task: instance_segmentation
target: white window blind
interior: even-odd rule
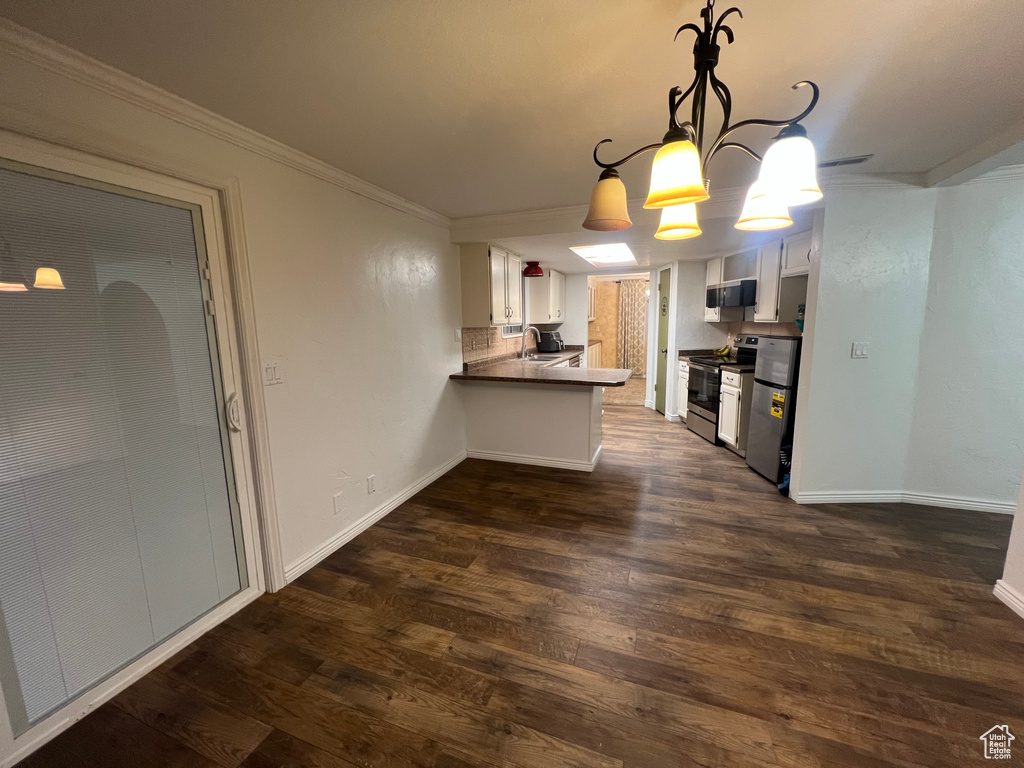
[[[26,291],[0,291],[0,682],[16,733],[121,668],[246,585],[232,475],[222,415],[213,326],[205,311],[201,222],[197,210],[164,200],[37,175],[23,168],[0,168],[0,287],[24,282]],[[64,289],[35,288],[37,268],[57,269]]]

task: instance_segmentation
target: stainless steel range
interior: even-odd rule
[[[737,338],[735,345],[735,352],[728,357],[689,357],[689,374],[687,404],[687,428],[709,441],[713,443],[717,442],[717,427],[720,399],[720,390],[721,382],[720,369],[722,365],[741,363],[751,364],[756,361],[759,336],[742,336]]]

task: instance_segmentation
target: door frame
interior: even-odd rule
[[[678,270],[676,261],[650,271],[650,285],[659,286],[661,274],[666,270],[670,271],[669,288],[669,301],[667,342],[669,352],[666,363],[666,393],[665,418],[670,421],[681,421],[678,413],[676,391],[678,382],[677,367],[670,365],[673,359],[672,351],[676,349],[677,341],[677,328]],[[657,379],[657,340],[659,299],[649,303],[648,330],[647,393],[645,397],[645,407],[655,410],[655,386]]]
[[[241,222],[241,202],[237,181],[211,187],[0,130],[0,157],[20,163],[196,205],[203,214],[203,233],[211,275],[210,288],[214,303],[221,378],[226,392],[235,391],[243,402],[241,430],[230,435],[248,585],[121,670],[119,670],[15,738],[5,702],[0,709],[0,766],[13,765],[265,592],[285,586],[277,527],[261,377],[249,373],[260,371],[255,332],[255,318]]]

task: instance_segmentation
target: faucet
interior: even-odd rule
[[[530,326],[523,330],[522,339],[522,346],[520,359],[526,359],[526,342],[529,331],[533,331],[537,333],[538,346],[540,341],[540,330],[534,326]]]

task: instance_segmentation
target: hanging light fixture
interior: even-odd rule
[[[534,277],[544,277],[544,270],[539,266],[539,262],[535,261],[528,261],[526,266],[523,270],[523,277],[529,278]]]
[[[762,162],[758,180],[759,194],[771,198],[780,205],[794,207],[815,202],[823,197],[817,179],[817,165],[815,148],[807,138],[802,126],[797,125],[783,130],[767,151]]]
[[[737,230],[752,231],[761,231],[785,228],[794,224],[787,207],[779,203],[776,197],[763,195],[759,181],[753,183],[748,191],[743,209],[735,226]]]
[[[24,292],[28,290],[23,276],[13,257],[9,243],[3,240],[0,244],[0,292]]]
[[[626,191],[618,172],[613,169],[606,169],[602,173],[598,183],[593,189],[589,211],[583,225],[587,229],[598,231],[614,231],[629,228],[632,224],[628,214]]]
[[[39,289],[50,289],[61,290],[65,289],[60,273],[55,268],[41,267],[36,270],[35,281],[33,287]]]
[[[811,101],[805,110],[786,120],[750,119],[731,124],[732,100],[730,89],[715,75],[721,51],[718,35],[724,35],[730,45],[734,40],[733,30],[723,22],[732,14],[743,14],[733,6],[715,19],[715,0],[708,0],[700,13],[704,28],[691,22],[677,29],[676,37],[685,30],[697,34],[693,50],[695,77],[687,90],[674,86],[669,93],[669,128],[662,141],[641,148],[614,163],[601,162],[597,150],[611,139],[600,140],[592,153],[596,165],[602,169],[583,228],[593,230],[623,229],[631,226],[625,202],[625,191],[616,169],[641,154],[656,149],[651,174],[651,186],[644,208],[672,210],[671,214],[664,213],[656,238],[675,239],[700,235],[695,209],[690,220],[690,211],[682,208],[709,199],[706,169],[712,158],[722,149],[738,149],[762,164],[756,196],[771,199],[757,202],[749,195],[737,229],[779,228],[793,224],[787,208],[811,203],[823,197],[816,178],[817,163],[814,148],[800,122],[814,110],[819,98],[819,87],[811,81],[801,81],[792,88],[810,88]],[[734,132],[749,127],[773,127],[781,129],[764,158],[745,144],[729,140]],[[705,151],[705,127],[709,89],[720,102],[723,115],[718,134]],[[693,95],[690,120],[681,123],[676,115],[686,99]],[[871,155],[822,163],[827,166],[852,164],[869,159]],[[678,227],[685,212],[686,226]]]
[[[660,225],[654,237],[663,240],[678,240],[687,239],[698,236],[702,233],[697,220],[696,203],[688,203],[680,205],[666,207],[661,210]]]

